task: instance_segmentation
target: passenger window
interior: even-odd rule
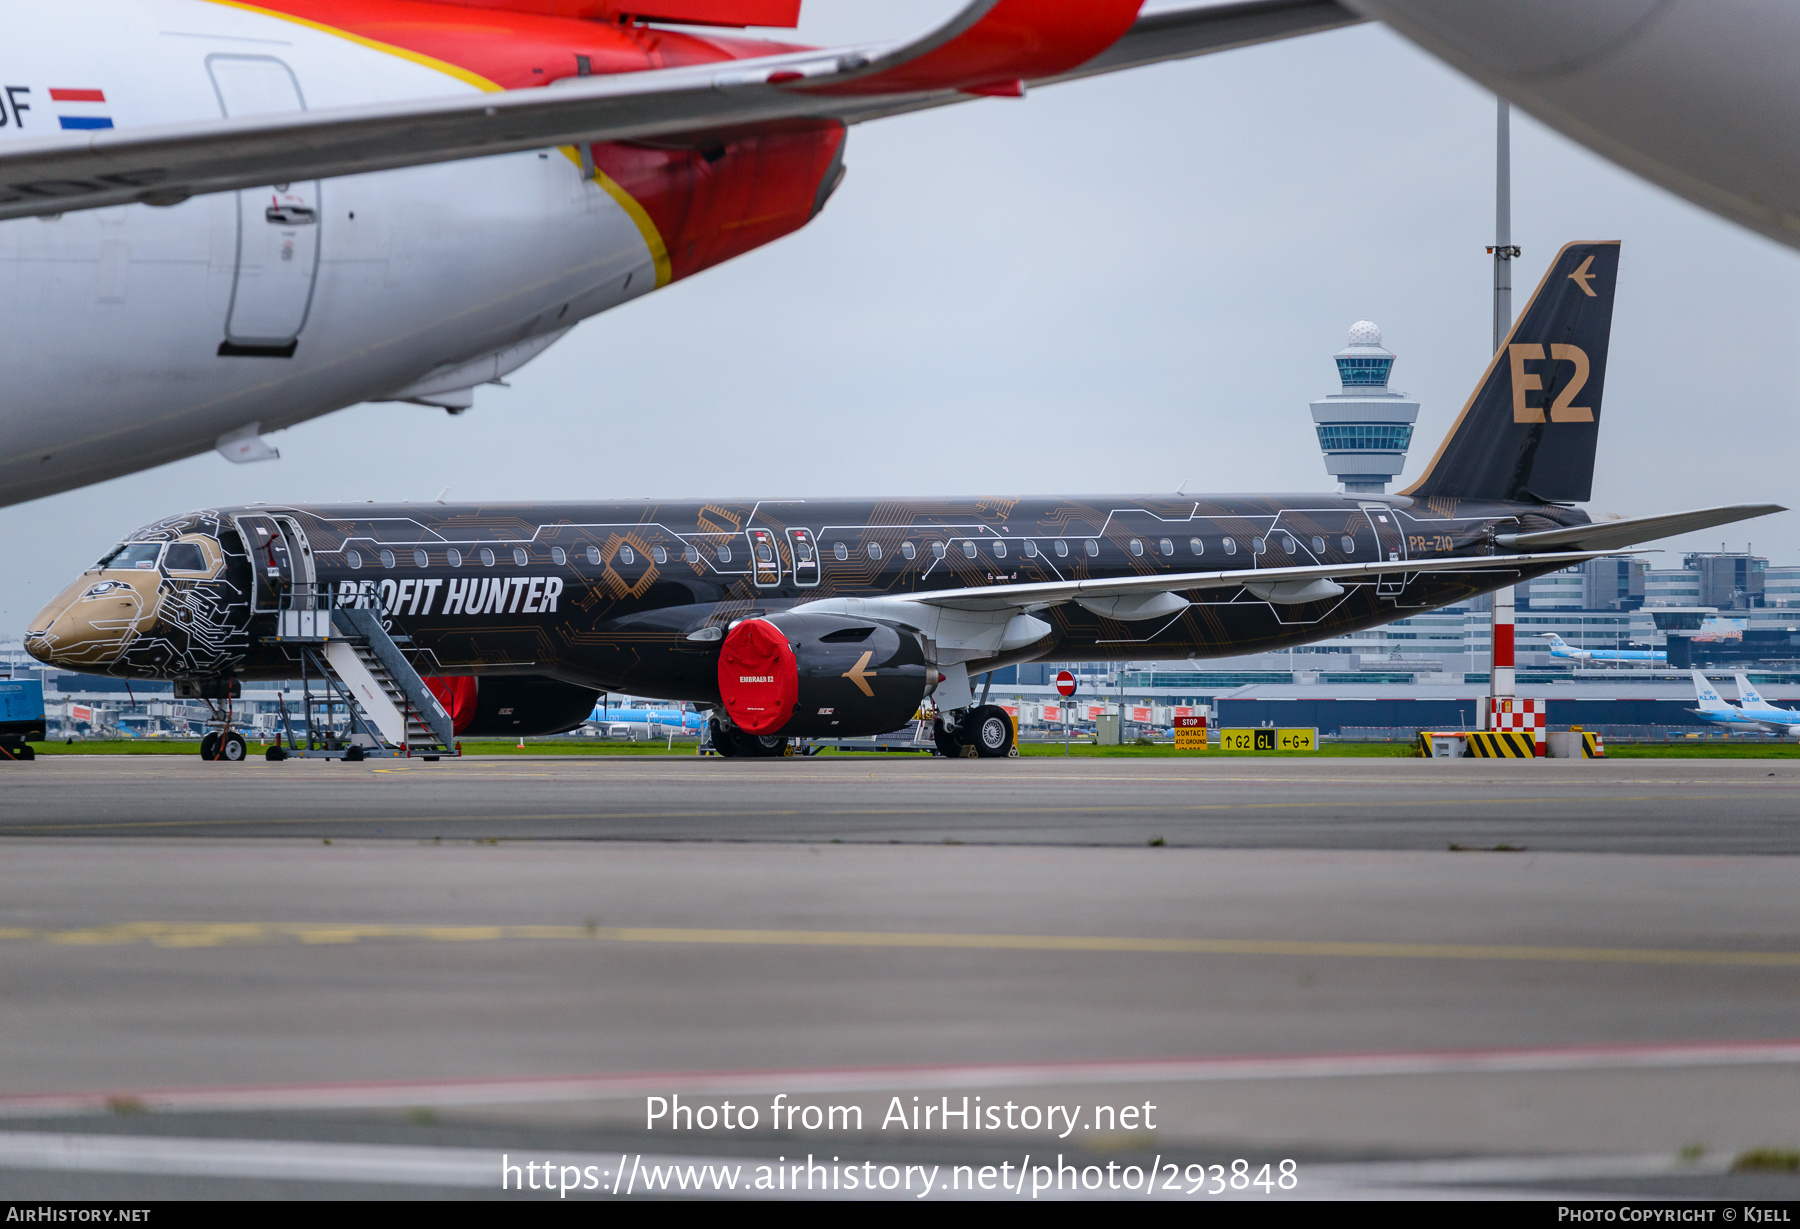
[[[1038,555],[1038,549],[1034,540],[1026,540],[1024,544],[1024,553],[1029,558],[1036,558]]]
[[[593,546],[589,546],[586,551],[586,556],[590,565],[595,566],[599,566],[602,562],[602,555],[598,548]]]
[[[1323,538],[1315,535],[1312,539],[1312,549],[1315,554],[1322,554],[1325,550],[1325,543]]]
[[[626,565],[631,565],[635,563],[635,552],[628,546],[620,546],[618,553],[618,558],[620,562]]]
[[[349,567],[353,570],[359,570],[362,566],[362,558],[359,552],[355,550],[349,550],[346,555],[346,560]]]
[[[429,558],[428,553],[421,548],[414,551],[414,560],[415,566],[422,568],[429,566]]]
[[[968,540],[963,543],[963,552],[966,558],[973,559],[977,556],[977,547],[975,541]]]
[[[880,560],[882,557],[882,549],[877,543],[870,543],[867,547],[867,553],[869,558],[873,560]]]
[[[840,561],[844,561],[848,559],[848,549],[845,543],[841,542],[834,543],[833,550],[833,554],[836,559]]]
[[[653,560],[658,564],[666,564],[668,559],[667,553],[666,549],[659,545],[653,548],[652,553]]]
[[[447,561],[452,568],[460,567],[462,563],[462,553],[457,549],[451,548],[447,550]]]
[[[1058,557],[1066,557],[1069,552],[1068,546],[1065,540],[1059,539],[1055,541],[1055,552]]]
[[[190,571],[205,571],[207,566],[204,552],[198,544],[177,542],[169,545],[164,558],[164,564],[169,570]]]
[[[1284,534],[1279,538],[1282,552],[1291,555],[1296,552],[1296,542],[1291,536]]]
[[[1085,541],[1085,549],[1087,556],[1094,557],[1099,554],[1099,546],[1096,540],[1089,540]]]
[[[684,561],[690,564],[698,563],[700,560],[700,553],[697,547],[690,545],[684,548],[683,555]]]
[[[1144,547],[1142,541],[1134,538],[1130,540],[1129,546],[1132,555],[1141,558],[1144,552]]]
[[[1225,537],[1222,542],[1224,552],[1228,555],[1235,555],[1237,552],[1236,540],[1230,537]]]
[[[916,550],[913,543],[909,541],[903,543],[901,547],[901,552],[904,558],[909,561],[914,559],[916,555]]]
[[[512,553],[514,563],[518,566],[527,566],[528,562],[528,555],[526,550],[521,547],[515,547]]]
[[[480,558],[483,566],[494,566],[496,559],[495,555],[492,549],[488,548],[482,548],[479,553]]]
[[[1171,557],[1174,553],[1174,547],[1172,542],[1169,538],[1164,538],[1159,540],[1159,549],[1162,555],[1166,557]]]
[[[1266,553],[1266,541],[1261,537],[1252,537],[1252,550],[1254,554],[1261,554]]]
[[[551,556],[554,564],[558,566],[565,566],[567,561],[566,553],[562,547],[558,546],[551,549]]]
[[[1191,553],[1196,556],[1204,555],[1204,544],[1201,538],[1197,537],[1192,537],[1189,543]]]
[[[1003,541],[994,541],[992,548],[994,555],[999,558],[1007,557],[1008,551],[1007,544]]]
[[[732,559],[732,552],[729,544],[722,544],[717,547],[716,553],[720,562],[729,563]]]
[[[380,560],[384,569],[392,569],[395,565],[395,556],[391,550],[383,549],[380,553]]]
[[[946,556],[946,549],[944,543],[932,542],[931,547],[934,558],[941,561]]]
[[[1353,536],[1347,534],[1342,536],[1341,541],[1341,545],[1345,554],[1354,554],[1356,549],[1356,542]]]

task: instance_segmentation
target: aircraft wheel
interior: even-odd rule
[[[1012,749],[1014,740],[1012,723],[1005,711],[997,706],[985,705],[974,709],[964,727],[969,730],[978,755],[983,758],[1007,757]]]
[[[749,735],[742,735],[748,754],[755,757],[785,757],[790,739],[785,737],[768,735],[763,736]]]
[[[200,755],[203,760],[211,761],[217,759],[219,735],[215,732],[209,732],[201,739]]]
[[[939,754],[947,758],[958,758],[962,757],[965,746],[961,736],[966,732],[967,722],[953,730],[946,728],[941,717],[934,720],[933,731],[933,740]]]
[[[276,745],[268,747],[265,753],[265,759],[270,762],[278,762],[283,761],[288,757],[288,753],[282,746]]]
[[[247,745],[243,737],[234,731],[224,734],[216,749],[218,758],[228,762],[241,762],[247,758]]]
[[[721,757],[733,758],[739,755],[739,749],[736,739],[736,732],[725,728],[717,719],[710,721],[710,739],[712,747]]]
[[[343,759],[347,762],[360,762],[366,759],[363,746],[357,745],[352,745],[345,752]]]

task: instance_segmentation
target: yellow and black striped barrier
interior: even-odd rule
[[[1537,754],[1533,737],[1529,732],[1515,731],[1475,731],[1465,735],[1468,756],[1487,758],[1536,758]]]

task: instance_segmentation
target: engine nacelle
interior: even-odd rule
[[[592,712],[600,691],[541,676],[427,677],[424,682],[451,716],[456,736],[514,736],[559,734],[579,727]]]
[[[924,637],[896,625],[827,614],[778,614],[739,622],[727,635],[721,649],[718,673],[721,700],[734,725],[750,734],[812,737],[863,736],[886,733],[906,725],[938,680]]]

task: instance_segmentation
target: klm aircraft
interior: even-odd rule
[[[1734,678],[1738,690],[1740,711],[1754,721],[1758,722],[1775,731],[1800,735],[1800,712],[1775,706],[1764,700],[1751,684],[1744,673],[1735,673]]]
[[[1569,646],[1556,633],[1540,633],[1549,643],[1552,658],[1567,659],[1583,662],[1643,662],[1661,665],[1667,661],[1667,652],[1648,650],[1591,650]]]
[[[1695,685],[1699,707],[1691,711],[1708,723],[1745,730],[1766,730],[1778,733],[1800,735],[1800,712],[1770,705],[1756,692],[1743,673],[1734,675],[1740,698],[1740,705],[1734,707],[1723,699],[1701,671],[1695,668],[1691,673]]]
[[[702,713],[671,708],[629,707],[608,704],[607,697],[602,696],[586,720],[586,724],[597,727],[606,737],[622,737],[630,739],[661,739],[673,734],[698,737],[706,719]]]

